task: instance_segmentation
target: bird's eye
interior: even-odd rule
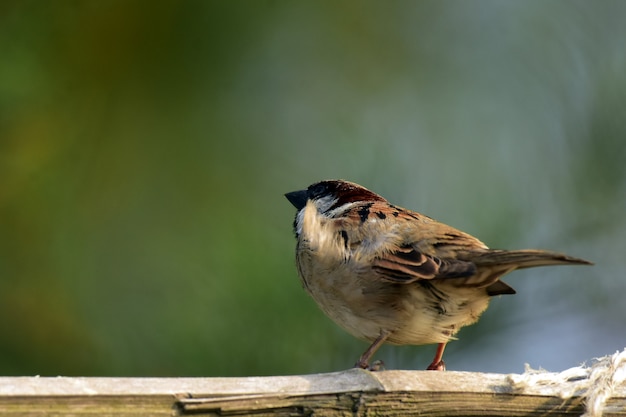
[[[312,185],[308,190],[310,200],[311,199],[315,199],[319,198],[328,194],[328,188],[326,184],[324,183],[319,183]]]

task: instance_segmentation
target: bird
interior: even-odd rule
[[[355,183],[344,180],[325,180],[313,184],[305,189],[286,193],[285,197],[297,210],[293,225],[296,238],[296,265],[302,285],[324,313],[352,336],[370,343],[369,347],[358,359],[354,367],[372,370],[380,369],[382,361],[370,362],[375,353],[383,344],[402,345],[438,344],[434,358],[426,369],[444,371],[446,367],[443,357],[444,349],[462,327],[475,323],[488,306],[491,297],[517,293],[500,278],[517,269],[554,265],[593,265],[589,261],[555,252],[535,249],[515,250],[491,249],[477,238],[420,213],[394,205],[381,196]]]

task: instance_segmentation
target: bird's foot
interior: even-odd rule
[[[445,371],[447,369],[443,360],[439,360],[441,361],[431,363],[427,368],[427,370],[441,371]]]
[[[384,366],[384,362],[381,360],[376,360],[378,361],[374,361],[370,366],[370,364],[366,362],[358,361],[354,366],[355,368],[359,368],[367,370],[372,371],[372,372],[385,370]]]

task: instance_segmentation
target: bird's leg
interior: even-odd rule
[[[446,343],[439,343],[437,349],[435,356],[432,363],[427,367],[427,370],[432,370],[445,371],[446,369],[444,361],[442,359]]]
[[[368,348],[360,357],[358,361],[354,365],[355,368],[359,368],[373,370],[377,370],[378,366],[374,369],[375,368],[370,368],[369,361],[374,354],[381,346],[383,344],[390,334],[390,332],[383,330],[381,330],[380,334]]]

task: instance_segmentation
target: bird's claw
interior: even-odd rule
[[[443,360],[439,360],[441,361],[431,363],[427,368],[427,370],[441,371],[445,371],[447,369]]]
[[[384,366],[384,362],[381,360],[375,360],[371,365],[365,362],[361,362],[361,361],[357,362],[354,367],[363,369],[368,370],[373,372],[377,371],[381,371],[385,370]]]

